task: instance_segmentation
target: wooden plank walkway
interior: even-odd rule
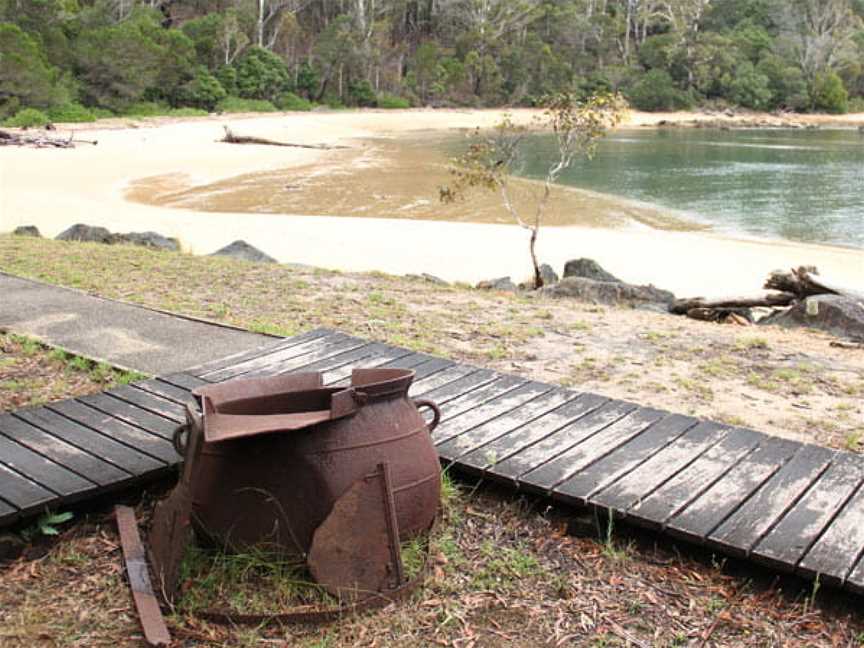
[[[184,418],[184,406],[195,386],[226,380],[300,371],[322,371],[327,384],[346,384],[353,368],[385,366],[411,368],[417,373],[410,395],[436,400],[442,409],[442,421],[432,437],[442,460],[456,469],[502,482],[568,504],[604,507],[632,522],[726,553],[864,594],[864,457],[782,439],[749,430],[711,422],[588,393],[583,393],[350,336],[337,331],[320,329],[171,375],[124,386],[99,394],[0,415],[0,527],[17,519],[167,474],[179,460],[169,440],[173,430]]]

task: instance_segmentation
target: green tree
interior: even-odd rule
[[[848,93],[841,78],[834,72],[820,73],[815,78],[811,95],[811,105],[813,109],[836,114],[842,114],[848,112]]]
[[[758,72],[753,64],[749,61],[745,61],[736,69],[734,77],[730,84],[729,99],[742,106],[756,110],[765,110],[771,107],[773,96],[769,83],[769,78]]]
[[[517,224],[530,232],[529,252],[534,271],[535,289],[544,286],[536,251],[536,244],[553,186],[562,172],[570,167],[578,157],[592,159],[598,142],[609,130],[619,123],[625,109],[625,103],[619,95],[597,95],[582,101],[573,93],[561,93],[543,99],[544,115],[536,125],[544,128],[553,134],[557,148],[557,157],[550,161],[540,195],[536,196],[532,216],[524,216],[515,205],[511,193],[510,179],[516,164],[520,159],[528,128],[515,124],[508,115],[496,127],[490,136],[476,130],[468,151],[464,155],[451,160],[450,174],[453,179],[453,185],[439,189],[441,200],[445,202],[454,200],[475,188],[499,191],[504,207]]]
[[[286,65],[278,56],[264,49],[257,47],[252,47],[242,56],[235,67],[236,71],[236,84],[239,95],[244,98],[269,100],[274,102],[282,93],[293,90],[293,85]]]
[[[689,107],[691,103],[689,96],[678,87],[668,72],[660,69],[654,69],[639,78],[626,94],[631,103],[638,109],[648,111],[663,111],[683,109]]]
[[[58,86],[59,71],[48,64],[44,54],[36,41],[17,26],[9,23],[0,23],[0,117],[6,117],[16,112],[19,107],[39,107],[44,108],[67,99],[62,88]]]

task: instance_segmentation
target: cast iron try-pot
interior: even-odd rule
[[[198,536],[216,545],[234,550],[263,545],[276,553],[308,557],[316,531],[335,509],[333,505],[359,481],[371,479],[382,464],[387,466],[390,493],[381,496],[385,506],[388,496],[396,510],[393,526],[403,540],[427,531],[434,521],[440,498],[440,465],[429,434],[441,418],[435,403],[407,398],[414,371],[398,369],[355,369],[348,387],[324,387],[321,374],[309,373],[236,381],[199,388],[193,392],[200,399],[202,416],[190,413],[190,425],[202,433],[203,439],[191,460],[188,483],[192,499],[192,520]],[[435,416],[428,427],[417,408],[430,408]],[[174,440],[183,455],[182,427]],[[363,516],[359,516],[355,535],[363,535]]]

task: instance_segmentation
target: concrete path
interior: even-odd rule
[[[33,337],[75,353],[106,361],[112,364],[154,375],[173,373],[201,363],[274,342],[272,337],[176,316],[121,302],[94,297],[78,291],[53,286],[0,273],[0,329]]]

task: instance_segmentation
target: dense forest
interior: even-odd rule
[[[0,0],[0,119],[9,124],[86,120],[110,114],[156,114],[170,112],[307,109],[312,105],[393,107],[533,105],[545,94],[565,90],[588,95],[599,90],[620,90],[635,107],[646,110],[680,109],[696,105],[737,106],[760,110],[847,112],[864,108],[864,0]]]

